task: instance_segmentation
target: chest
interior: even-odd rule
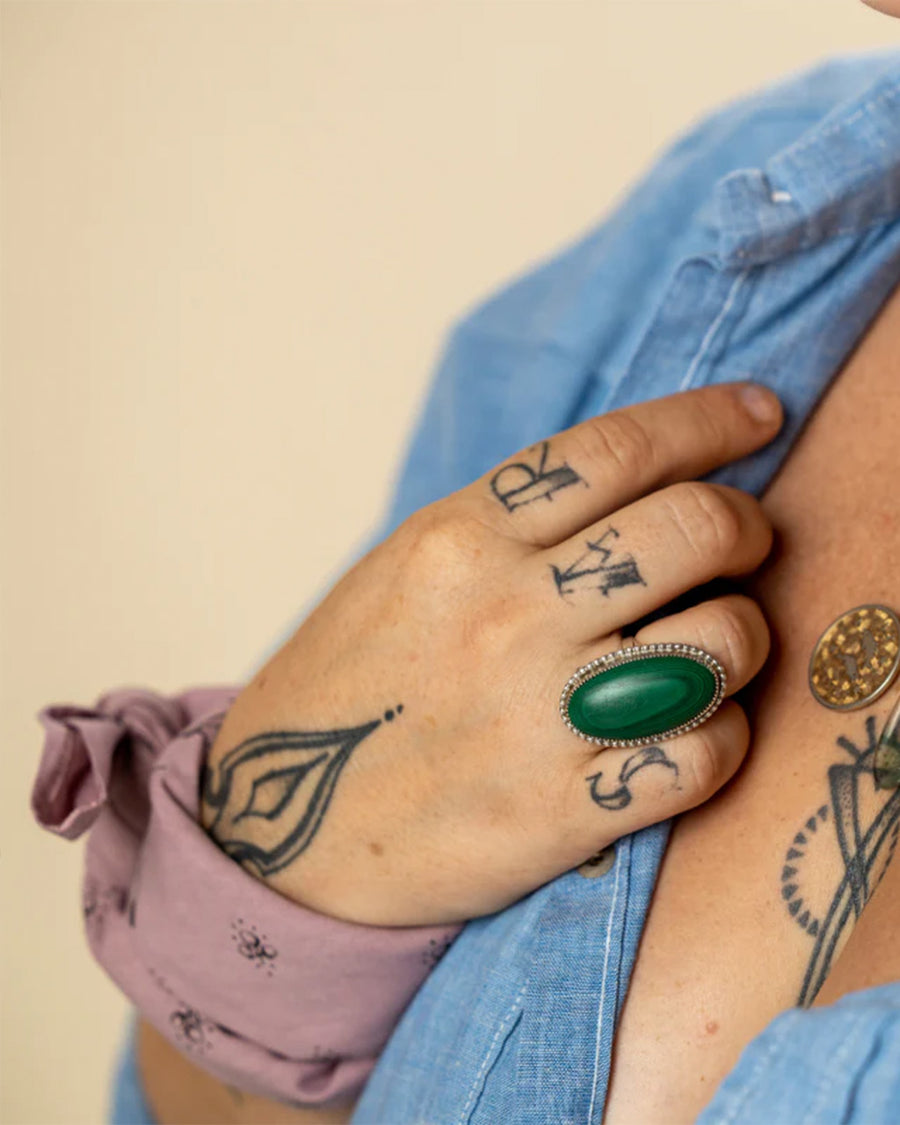
[[[863,603],[882,603],[900,610],[900,506],[897,501],[900,466],[900,295],[895,293],[847,363],[763,499],[778,536],[772,559],[748,587],[766,612],[775,639],[771,658],[745,702],[755,733],[749,759],[733,783],[714,800],[683,818],[675,827],[660,874],[617,1037],[606,1121],[692,1121],[736,1061],[743,1046],[783,1009],[900,977],[900,957],[891,938],[900,919],[900,864],[889,866],[900,829],[900,796],[875,790],[871,769],[873,742],[900,692],[900,685],[866,708],[847,712],[828,711],[813,699],[807,683],[809,657],[822,630],[841,613]]]

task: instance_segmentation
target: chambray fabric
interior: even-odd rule
[[[895,1125],[900,1119],[900,984],[891,984],[846,995],[831,1006],[803,1011],[794,1008],[778,1017],[745,1049],[737,1065],[722,1083],[714,1099],[698,1119],[697,1125],[741,1125],[758,1122],[767,1125]]]
[[[145,1098],[137,1065],[136,1048],[136,1028],[135,1019],[130,1017],[126,1034],[117,1060],[107,1119],[113,1125],[156,1125]]]
[[[900,277],[900,51],[836,59],[727,106],[684,134],[595,230],[461,315],[448,335],[380,537],[419,507],[466,484],[507,455],[591,415],[687,387],[751,378],[775,388],[786,407],[786,425],[774,444],[712,477],[759,494],[777,471],[808,416]],[[568,873],[499,914],[470,922],[416,996],[375,1069],[354,1116],[355,1125],[531,1125],[600,1124],[609,1077],[612,1040],[670,826],[662,823],[619,841],[612,869],[599,879]],[[900,983],[855,994],[828,1008],[785,1013],[752,1042],[701,1118],[705,1125],[723,1122],[898,1122],[900,1102]]]

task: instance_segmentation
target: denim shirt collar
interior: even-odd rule
[[[900,62],[895,51],[891,65],[860,94],[845,101],[759,168],[740,169],[725,176],[715,186],[713,203],[718,219],[718,259],[721,266],[740,268],[764,264],[813,247],[844,234],[858,234],[872,226],[889,222],[900,216]]]

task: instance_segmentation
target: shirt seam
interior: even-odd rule
[[[783,260],[790,255],[801,254],[816,249],[842,237],[852,236],[858,240],[865,238],[872,230],[893,226],[898,220],[898,209],[888,209],[885,213],[875,215],[866,221],[855,221],[849,225],[837,228],[821,238],[808,229],[805,229],[802,239],[789,250],[768,258],[758,258],[754,251],[746,249],[736,249],[728,258],[745,259],[752,255],[754,265],[765,265]]]
[[[603,1018],[605,1013],[607,990],[608,968],[612,937],[613,922],[616,916],[616,907],[618,902],[620,873],[624,864],[624,856],[620,856],[616,868],[616,875],[614,883],[606,934],[603,965],[601,973],[601,988],[595,1033],[595,1049],[591,1096],[586,1125],[592,1125],[596,1100],[598,1075],[600,1059],[600,1047],[602,1039]]]
[[[900,96],[900,85],[895,85],[861,106],[848,117],[840,119],[821,131],[814,131],[813,135],[797,141],[792,145],[788,146],[775,156],[774,160],[780,160],[786,157],[792,157],[803,152],[842,131],[852,125],[884,103],[895,100]]]
[[[469,1114],[473,1110],[479,1089],[482,1083],[497,1044],[501,1036],[508,1027],[519,1008],[527,987],[527,981],[519,991],[510,1007],[498,1026],[484,1057],[482,1063],[470,1089],[469,1093],[458,1120],[459,1125],[466,1125],[469,1119]]]
[[[738,295],[748,277],[750,270],[746,269],[739,272],[731,286],[722,307],[708,328],[679,386],[679,391],[684,391],[692,385],[700,365],[706,357],[714,339],[729,313],[734,306]]]

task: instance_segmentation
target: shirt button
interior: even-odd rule
[[[616,853],[614,845],[610,845],[597,853],[576,869],[580,875],[586,878],[595,878],[603,876],[610,871],[614,864]]]

